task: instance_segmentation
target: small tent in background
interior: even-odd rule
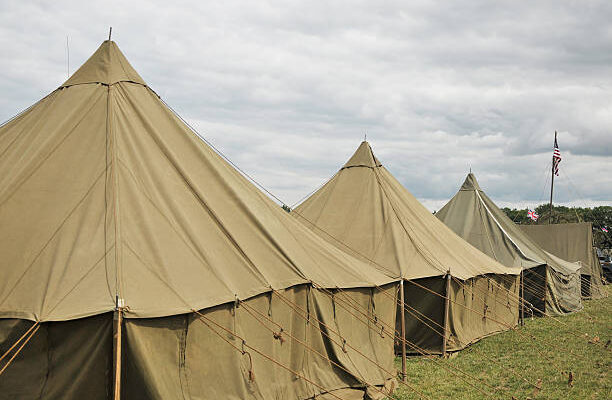
[[[524,268],[524,298],[536,308],[548,314],[561,314],[581,310],[579,265],[565,261],[545,251],[505,215],[481,189],[474,174],[470,173],[457,193],[445,206],[436,213],[437,217],[456,233],[477,248],[505,265]]]
[[[404,288],[406,309],[415,311],[406,314],[405,337],[411,343],[429,352],[442,352],[445,344],[443,337],[448,337],[447,350],[458,350],[483,337],[516,325],[518,316],[518,284],[520,268],[506,267],[474,248],[454,233],[436,218],[394,178],[374,155],[369,144],[364,141],[344,166],[326,184],[297,207],[292,213],[307,226],[341,248],[371,261],[373,268],[378,268],[389,276],[402,279],[401,284]],[[450,298],[448,318],[445,318],[445,297]],[[397,319],[399,325],[401,315]]]
[[[579,223],[520,225],[522,230],[545,250],[557,256],[569,261],[576,262],[580,262],[581,266],[582,282],[582,295],[586,298],[601,298],[604,294],[602,279],[602,269],[597,256],[596,250],[593,246],[593,231],[591,222],[581,222]]]
[[[129,64],[114,42],[105,41],[87,62],[64,84],[0,129],[0,355],[9,350],[11,363],[0,377],[0,399],[109,399],[121,394],[128,399],[238,398],[242,399],[311,398],[330,391],[346,398],[363,398],[364,391],[393,379],[393,338],[373,335],[320,289],[339,290],[363,306],[369,317],[395,321],[394,280],[327,243],[278,207],[194,134],[159,98]],[[334,342],[320,329],[322,322],[340,332],[345,343]],[[307,342],[307,347],[289,338],[290,334]],[[376,366],[359,354],[378,360]],[[381,294],[391,292],[390,301]]]

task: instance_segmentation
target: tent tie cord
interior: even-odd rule
[[[492,386],[485,382],[480,380],[476,377],[458,368],[445,364],[437,357],[430,352],[422,348],[405,338],[402,338],[400,332],[393,328],[394,331],[395,341],[404,342],[410,346],[413,349],[426,358],[431,361],[437,362],[439,366],[447,370],[457,376],[457,374],[453,371],[457,371],[471,379],[481,382],[485,386],[489,387],[492,391],[498,391],[501,389]],[[511,373],[520,378],[528,384],[534,387],[534,385],[522,375],[512,370]],[[420,319],[415,314],[415,318],[427,326],[441,337],[443,335]],[[484,392],[479,388],[474,386],[471,382],[459,377],[461,379],[486,395],[492,394]],[[383,293],[392,299],[392,296],[388,294],[382,288],[377,287]],[[353,301],[359,308],[361,306]],[[457,339],[458,343],[465,345],[462,343]],[[399,301],[396,304],[401,305]],[[348,299],[352,300],[348,295]],[[410,314],[410,310],[407,310]],[[504,389],[508,391],[510,389]],[[362,320],[361,322],[365,324]]]
[[[12,345],[0,358],[0,362],[1,361],[19,344],[32,330],[36,328],[40,323],[41,322],[37,321]]]
[[[517,328],[509,327],[523,337],[526,336],[535,342],[539,341],[540,342],[549,345],[551,348],[556,349],[558,348],[557,345],[543,340],[542,338],[539,339],[535,336],[522,331]],[[550,362],[554,364],[559,371],[563,372],[563,369],[559,367],[559,365],[550,358],[545,356],[540,350],[540,349],[536,347],[536,351],[544,358],[547,358]],[[587,360],[586,359],[574,353],[570,349],[570,354],[583,360]],[[536,310],[542,312],[542,311],[536,308]],[[543,315],[548,316],[547,314],[543,313]],[[550,317],[554,320],[556,318]]]
[[[498,389],[486,383],[458,368],[442,363],[439,359],[429,352],[399,335],[398,334],[397,330],[393,329],[395,333],[395,338],[390,338],[395,344],[395,340],[402,342],[404,342],[421,354],[430,360],[438,363],[438,365],[452,373],[460,379],[466,382],[466,383],[482,393],[486,396],[490,396],[493,394],[487,392],[476,386],[470,381],[458,375],[455,371],[457,371],[471,379],[480,382],[494,391]],[[342,307],[360,322],[367,326],[370,330],[374,330],[368,323],[364,321],[344,307]],[[360,310],[358,308],[352,307],[357,311],[358,311],[372,322],[373,322],[372,318],[366,315]],[[318,287],[329,296],[331,295],[328,289],[320,286]],[[381,320],[378,320],[385,325],[390,326]],[[357,307],[363,308],[361,305],[357,304]],[[344,293],[341,289],[340,293]],[[350,295],[346,297],[350,299]]]
[[[242,355],[247,355],[249,359],[249,363],[250,367],[248,371],[248,377],[250,382],[254,382],[255,378],[255,376],[253,368],[253,363],[251,354],[247,351],[245,349],[246,344],[246,340],[242,339],[242,349],[241,351]]]
[[[451,366],[447,366],[439,361],[437,357],[423,349],[406,339],[401,337],[395,329],[392,330],[395,332],[394,338],[389,337],[395,344],[395,340],[406,343],[422,355],[429,358],[431,360],[440,364],[437,364],[448,370],[455,375],[458,376],[453,370],[460,372],[464,375],[476,381],[480,380],[457,368]],[[368,323],[364,321],[344,307],[342,307],[360,322],[367,326],[371,330],[374,330]],[[459,377],[471,386],[480,391],[487,396],[491,394],[483,391],[469,381]],[[362,312],[358,309],[363,307],[357,303],[358,308],[352,307],[358,311],[372,322],[372,318]],[[320,289],[330,296],[329,290],[323,287],[318,285]],[[484,382],[480,382],[496,391],[497,389]],[[380,320],[384,325],[391,326],[387,324]],[[341,289],[339,293],[344,293]],[[350,296],[348,296],[349,300]]]
[[[216,331],[206,322],[201,320],[201,318],[205,318],[203,314],[193,308],[192,311],[200,317],[199,320],[224,341],[244,356],[247,355],[249,359],[250,365],[249,369],[248,374],[249,381],[253,382],[255,376],[253,370],[253,366],[252,357],[250,353],[246,349],[247,345],[246,340],[237,335],[233,332],[220,326],[211,320],[209,321],[216,325],[217,325],[225,331],[232,337],[235,337],[241,339],[241,347],[237,346],[225,337]],[[207,317],[206,320],[209,320]]]
[[[375,261],[349,246],[345,243],[318,226],[299,213],[295,212],[293,213],[303,219],[311,225],[325,234],[338,243],[345,247],[352,252],[367,260],[372,264],[377,266],[383,270],[388,271],[388,269],[384,267]],[[423,287],[412,280],[408,279],[404,279],[407,281],[415,285],[420,286],[424,289],[430,291],[432,291],[427,288]],[[433,292],[432,293],[443,298],[446,298],[437,293]],[[474,296],[474,292],[472,290],[472,296]],[[473,310],[471,311],[481,314],[474,310]]]
[[[163,103],[187,126],[199,137],[203,140],[217,152],[221,156],[232,165],[237,169],[245,176],[267,193],[282,204],[285,205],[287,204],[268,190],[262,185],[232,162],[232,161],[201,135],[186,121],[172,108],[162,99],[158,96]],[[298,213],[295,213],[300,216],[308,221],[307,219],[302,216]],[[370,261],[374,263],[373,261],[362,255],[364,257]],[[333,236],[328,234],[331,237],[338,241]],[[316,225],[311,223],[314,226],[318,228]],[[409,282],[414,283],[410,279]],[[347,247],[352,250],[348,245]],[[340,243],[345,244],[340,241]],[[326,233],[328,232],[322,231]],[[374,264],[378,265],[377,263]]]
[[[354,249],[343,242],[339,240],[329,233],[310,221],[305,217],[296,211],[295,214],[302,218],[316,228],[328,236],[354,253],[369,261],[371,263],[378,266],[384,270],[388,270],[381,265],[358,251],[354,250]],[[416,283],[409,279],[404,279],[411,283],[416,284]],[[481,315],[483,314],[475,310],[470,310]],[[467,306],[461,305],[468,309],[470,309]],[[402,224],[402,225],[406,231],[406,227]],[[439,295],[437,292],[433,294]],[[440,296],[444,298],[446,297]],[[473,290],[472,295],[473,297]],[[378,181],[378,175],[377,178]]]
[[[281,204],[292,209],[285,202],[275,195],[264,186],[247,173],[236,164],[227,156],[216,147],[202,135],[190,124],[168,104],[159,96],[158,97],[161,102],[182,122],[197,136],[202,140],[209,146],[220,156],[248,179],[252,182],[262,190]]]
[[[567,328],[569,331],[574,333],[574,336],[582,338],[582,333],[572,328],[569,324],[565,322],[560,320],[559,318],[552,316],[536,307],[533,304],[529,303],[528,305],[535,310],[539,312],[542,316],[546,317]],[[594,344],[603,345],[603,343],[592,343]],[[527,280],[531,280],[525,276],[523,277]],[[537,282],[532,281],[533,284],[537,284]],[[537,293],[532,292],[532,294],[536,295]]]
[[[285,202],[248,174],[237,165],[227,156],[217,148],[201,134],[168,104],[150,88],[146,85],[143,85],[153,92],[168,109],[178,118],[195,134],[207,144],[224,159],[233,166],[257,186],[260,188],[281,204],[288,207],[292,210],[299,202],[290,207]],[[363,257],[376,264],[379,265],[363,255],[348,246],[314,224],[298,212],[293,212],[307,221],[313,226],[325,233],[332,238]],[[5,122],[6,123],[22,114],[52,94],[46,96],[34,105],[23,111],[12,118]],[[382,188],[378,175],[376,174],[377,181],[378,181]],[[338,172],[331,176],[333,177],[338,174]],[[325,183],[319,185],[322,187]],[[384,193],[388,197],[386,193],[383,188]],[[315,189],[313,193],[317,190]]]
[[[412,280],[408,279],[403,279],[406,281],[437,296],[445,300],[447,300],[454,304],[458,305],[481,316],[485,316],[483,313],[476,310],[458,302],[450,298],[450,296],[445,296],[438,293],[424,286],[419,284]],[[511,328],[509,324],[490,318],[493,321],[506,326],[506,327]],[[455,278],[451,276],[453,279]]]
[[[532,310],[538,311],[542,316],[547,317],[561,325],[569,329],[570,333],[573,333],[576,338],[584,339],[583,334],[574,329],[568,324],[553,316],[546,313],[525,300],[524,300],[526,307],[527,305],[527,309],[531,314],[531,319],[534,315]],[[587,359],[581,356],[577,354],[570,350],[570,354],[583,360]],[[589,340],[588,342],[592,344],[603,345],[603,343]],[[554,347],[554,344],[546,343],[548,344]],[[525,275],[524,278],[528,280],[529,279]],[[535,335],[532,339],[536,340]],[[537,281],[532,283],[537,284]]]
[[[10,365],[16,357],[19,354],[40,328],[40,323],[38,320],[25,334],[21,336],[19,340],[4,354],[0,360],[5,358],[15,346],[25,338],[25,339],[6,363],[0,370],[0,377],[4,372]]]
[[[420,347],[414,343],[405,338],[402,338],[395,329],[395,336],[393,339],[394,343],[396,339],[400,342],[404,342],[414,349],[419,353],[429,359],[438,362],[438,358],[431,353]],[[446,366],[441,363],[439,365],[453,373],[453,369],[460,372],[469,378],[477,380],[474,376],[471,376],[467,373],[458,368],[454,368],[451,366]],[[479,388],[475,386],[469,381],[465,380],[469,385],[480,391],[487,396],[492,394],[483,391]],[[357,316],[349,311],[345,308],[347,311],[359,321],[368,326],[368,323],[363,321]],[[367,318],[369,317],[366,315],[353,305],[354,309],[358,311]],[[480,382],[487,386],[491,388],[491,389],[496,390],[495,388],[491,386],[484,382]],[[389,325],[381,320],[381,323],[389,326]],[[351,301],[350,296],[345,296]],[[361,307],[358,303],[356,307]],[[382,327],[384,330],[384,325]],[[325,290],[324,288],[321,289]],[[461,377],[458,378],[462,379]]]
[[[356,254],[373,264],[377,266],[383,270],[387,271],[389,270],[378,263],[356,250],[346,244],[313,223],[305,217],[298,212],[294,212],[295,215],[297,215],[316,228],[337,242],[345,247],[352,252]],[[416,284],[412,280],[401,278],[411,283]],[[475,310],[470,310],[481,315],[483,314]],[[434,294],[439,295],[438,292]],[[440,296],[444,298],[446,297]],[[422,255],[426,256],[425,254]]]
[[[371,263],[377,266],[386,271],[389,271],[381,265],[358,251],[354,250],[354,249],[343,242],[339,240],[329,233],[310,221],[298,212],[295,212],[295,214],[302,218],[316,228],[334,240],[348,249],[352,252],[367,260]],[[407,279],[403,279],[411,283],[416,284],[413,280]],[[475,310],[470,310],[481,315],[483,314]],[[437,294],[439,293],[433,293],[444,298],[446,297]],[[462,306],[469,309],[467,306]],[[428,291],[430,289],[424,288]],[[453,300],[449,300],[453,302]]]
[[[527,335],[534,341],[536,341],[538,339],[533,335]],[[456,278],[452,277],[458,284],[462,284]],[[496,322],[501,323],[491,318],[490,319]],[[550,316],[549,317],[554,319],[552,320],[556,320],[554,317]],[[487,317],[485,316],[487,315],[483,315],[483,319]],[[515,330],[510,326],[508,326],[509,328]],[[485,310],[485,314],[486,314],[486,308]],[[542,315],[546,315],[548,314],[544,314]],[[554,345],[551,346],[555,347]],[[484,298],[483,301],[485,301]],[[519,331],[517,330],[516,330],[517,332]],[[461,303],[456,303],[459,304]],[[549,342],[548,344],[550,344]]]
[[[535,386],[535,384],[530,381],[521,374],[515,371],[515,369],[507,366],[503,364],[499,361],[489,356],[485,353],[481,351],[481,355],[488,360],[502,367],[509,368],[511,373],[516,376],[522,379],[526,383],[531,386]],[[416,315],[412,313],[409,309],[404,309],[407,311],[430,329],[442,337],[442,334],[428,324],[423,321]],[[383,288],[376,286],[382,294],[394,300],[397,305],[401,305],[401,302],[399,300],[395,300],[391,295],[385,292]],[[401,336],[396,329],[395,332],[396,338],[401,342]],[[406,343],[412,347],[417,346],[406,339]],[[460,345],[467,346],[468,344],[462,342],[457,339],[457,340]],[[433,323],[444,329],[441,325],[434,321],[430,319]],[[420,313],[417,309],[413,309],[415,312]],[[429,353],[430,356],[434,357],[433,354]],[[423,314],[422,314],[425,318],[429,318]],[[405,306],[410,307],[407,303]]]
[[[295,376],[302,379],[307,382],[316,387],[323,393],[328,394],[338,400],[345,400],[335,394],[324,387],[316,383],[298,372],[269,356],[263,352],[247,344],[245,339],[234,333],[198,311],[194,309],[191,310],[200,317],[197,319],[210,329],[214,333],[239,352],[243,354],[249,354],[249,358],[252,360],[250,354],[244,349],[247,348],[253,351],[274,364],[286,370]],[[210,326],[209,323],[210,323],[216,326],[220,329],[242,340],[243,349],[239,348],[228,340],[221,334]],[[254,379],[254,375],[251,370],[249,373],[249,377]]]
[[[440,294],[413,281],[409,280],[407,281],[423,289],[444,299],[448,298]],[[538,339],[535,336],[524,333],[519,330],[513,330],[523,336],[526,336],[533,341],[535,341]],[[492,318],[490,320],[505,326],[509,329],[514,328],[508,324],[504,323]],[[471,309],[464,305],[449,298],[449,301],[462,307],[467,309]],[[544,358],[548,358],[552,362],[553,362],[550,358],[546,357],[536,346],[536,351]],[[481,315],[483,314],[475,310],[471,310]],[[556,365],[560,372],[563,370]]]
[[[487,281],[488,288],[487,293],[489,288],[493,293],[495,285],[499,285],[497,287],[506,292],[507,296],[507,302],[506,307],[511,308],[510,298],[512,299],[511,295],[516,297],[514,306],[520,307],[520,296],[510,291],[509,289],[502,286],[494,280],[489,277],[485,275],[483,276]],[[454,281],[463,288],[467,285],[463,283],[456,278],[451,276]],[[470,290],[472,298],[472,301],[474,301],[475,286],[472,284]],[[504,304],[503,300],[497,298],[495,295],[492,299],[501,305],[505,305]],[[484,299],[482,300],[486,303]]]
[[[300,339],[289,333],[287,334],[290,338],[300,344],[306,349],[314,353],[355,378],[361,382],[365,387],[374,389],[386,397],[390,396],[392,393],[386,393],[375,385],[367,382],[363,376],[360,378],[355,376],[355,374],[337,362],[331,359],[317,350],[313,348]],[[270,318],[266,316],[255,308],[243,302],[244,309],[261,325],[266,329],[274,333],[274,330],[265,325],[262,320],[255,316],[254,313],[276,326],[282,331],[283,329],[282,325]]]
[[[305,319],[305,310],[300,306],[287,299],[275,289],[274,293],[298,315],[303,319]],[[354,351],[365,359],[373,364],[391,376],[395,376],[397,373],[389,371],[385,368],[356,348],[352,346],[347,342],[345,341],[348,348]],[[340,339],[344,340],[341,334],[322,321],[312,315],[311,317],[314,321],[336,335]],[[421,397],[429,400],[430,398],[409,384],[400,380],[399,383],[407,387]],[[318,327],[316,328],[331,341],[335,344],[340,347],[341,343],[331,337],[329,333]]]
[[[440,294],[413,281],[409,280],[408,281],[442,298],[446,299],[446,297],[441,295]],[[508,329],[516,331],[521,335],[526,335],[535,342],[536,340],[535,336],[530,335],[520,332],[513,327],[509,325],[505,324],[508,327]],[[518,373],[514,372],[514,374],[522,378],[524,381],[533,386],[534,384],[529,381]],[[498,321],[492,318],[489,318],[493,321],[503,326],[504,323]],[[470,309],[466,306],[453,300],[449,299],[451,301],[464,307]],[[381,292],[385,293],[383,288],[376,286]],[[537,349],[536,349],[540,354],[543,358],[547,358]],[[432,330],[440,335],[443,335],[433,329],[429,326]],[[477,311],[472,309],[472,311],[483,315]],[[422,320],[419,321],[423,322]],[[445,330],[447,329],[442,328]],[[557,367],[558,369],[558,364]]]
[[[230,159],[221,152],[201,135],[188,123],[173,109],[160,97],[160,99],[169,109],[199,137],[203,140],[210,146],[220,155],[227,161],[237,169],[244,175],[259,187],[271,196],[285,206],[287,204],[268,190],[262,185],[232,162]],[[299,215],[305,219],[305,218],[298,213],[295,214]],[[311,223],[312,225],[316,227],[316,225]],[[378,181],[378,177],[376,174],[377,179]],[[386,191],[385,194],[387,196]],[[332,238],[334,237],[330,235]]]

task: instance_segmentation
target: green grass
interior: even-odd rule
[[[438,358],[434,361],[417,357],[409,358],[407,368],[407,383],[419,390],[431,399],[473,399],[494,398],[511,400],[513,395],[516,399],[612,399],[612,381],[610,374],[612,367],[612,343],[607,349],[603,347],[612,336],[612,284],[606,287],[608,298],[586,301],[584,311],[557,319],[560,323],[550,318],[538,318],[526,321],[526,325],[520,329],[520,333],[509,331],[484,339],[447,359]],[[401,384],[392,398],[399,400],[418,399],[418,395]],[[466,378],[456,376],[442,365],[463,370],[472,377],[469,382],[491,394],[486,395],[466,382]],[[534,385],[538,379],[542,380],[542,389],[534,396]],[[572,371],[574,378],[573,387],[568,386],[568,371]],[[600,340],[598,344],[588,343],[596,335]],[[400,359],[396,357],[396,366],[400,369]],[[525,382],[518,374],[529,380],[532,384]],[[535,340],[531,339],[527,335],[535,336]]]

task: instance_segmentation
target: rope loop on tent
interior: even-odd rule
[[[302,340],[287,332],[287,335],[294,341],[302,345],[306,349],[314,353],[352,376],[354,376],[364,385],[377,391],[386,397],[390,396],[392,393],[386,393],[375,385],[370,384],[362,377],[360,378],[355,376],[355,374],[342,365],[312,347]],[[263,318],[272,324],[278,327],[283,331],[281,324],[266,316],[255,308],[245,303],[244,304],[244,309],[261,325],[268,330],[274,332],[271,328],[265,325],[255,314],[256,314]]]
[[[395,376],[397,374],[390,371],[368,356],[355,347],[346,342],[339,332],[335,330],[327,324],[316,317],[312,315],[312,319],[322,327],[316,327],[316,329],[333,343],[339,346],[345,345],[359,355],[391,376]],[[305,314],[306,310],[299,305],[286,298],[278,291],[274,290],[274,294],[278,296],[280,300],[290,308],[299,316],[304,319],[306,318]],[[418,394],[420,398],[430,399],[430,398],[409,384],[400,380],[399,383],[405,386],[414,392]],[[337,337],[343,341],[341,342],[331,337],[329,332],[333,333]],[[314,286],[316,284],[311,281]]]
[[[250,367],[248,373],[248,377],[250,382],[254,382],[255,378],[254,370],[253,365],[252,357],[250,353],[248,351],[244,351],[243,355],[247,355],[249,359]]]
[[[234,335],[242,340],[242,349],[241,349],[229,341],[219,332],[212,328],[211,324],[226,332],[231,333],[228,329],[196,310],[192,308],[192,311],[200,317],[197,319],[210,329],[214,333],[231,346],[243,354],[248,354],[251,364],[251,369],[249,372],[249,379],[254,379],[254,374],[252,371],[252,358],[249,352],[245,350],[247,348],[255,352],[269,361],[293,374],[295,377],[303,379],[307,382],[318,388],[323,393],[325,393],[338,400],[345,400],[340,397],[321,385],[317,383],[298,372],[269,356],[263,352],[247,344],[245,339],[237,335]],[[427,400],[429,398],[423,395]]]
[[[394,343],[398,342],[400,343],[404,342],[428,360],[438,363],[438,365],[452,373],[453,375],[457,376],[471,386],[482,393],[486,396],[490,397],[493,394],[487,392],[476,386],[470,381],[471,380],[480,381],[477,377],[473,376],[458,368],[442,363],[439,359],[429,352],[415,344],[404,338],[402,338],[398,331],[394,329],[387,323],[381,320],[381,323],[385,324],[393,329],[394,337],[389,337]],[[348,296],[343,296],[345,297],[353,302],[351,308],[355,310],[360,314],[365,316],[366,321],[362,320],[359,316],[353,313],[343,305],[345,301],[339,297],[340,303],[339,301],[340,306],[359,321],[365,325],[372,331],[372,327],[368,324],[373,320],[362,310],[364,306],[362,306]],[[501,390],[481,381],[481,383],[494,391]],[[321,287],[321,290],[329,296],[330,294],[329,290]],[[466,376],[470,379],[469,381],[464,377],[458,375],[457,372],[461,373],[461,375]],[[345,294],[341,289],[340,294]]]
[[[268,297],[268,316],[272,316],[272,297],[271,292]]]
[[[282,326],[279,331],[280,332],[273,332],[273,335],[274,339],[278,340],[280,342],[281,346],[285,341],[284,337],[282,336],[284,331],[283,330]]]

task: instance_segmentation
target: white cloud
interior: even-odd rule
[[[0,77],[0,121],[8,118],[58,86],[66,77],[65,35],[70,37],[71,70],[75,70],[100,44],[112,24],[115,40],[141,75],[162,97],[235,162],[288,203],[295,202],[332,175],[354,151],[366,130],[378,156],[405,186],[428,204],[452,197],[471,166],[489,195],[502,204],[526,204],[546,196],[546,179],[554,130],[558,130],[563,159],[555,197],[560,202],[612,203],[612,103],[609,98],[612,87],[612,3],[604,1],[519,3],[478,1],[437,4],[428,1],[340,2],[263,1],[253,2],[144,1],[91,3],[74,1],[38,2],[7,1],[0,4],[0,43],[4,54]]]

